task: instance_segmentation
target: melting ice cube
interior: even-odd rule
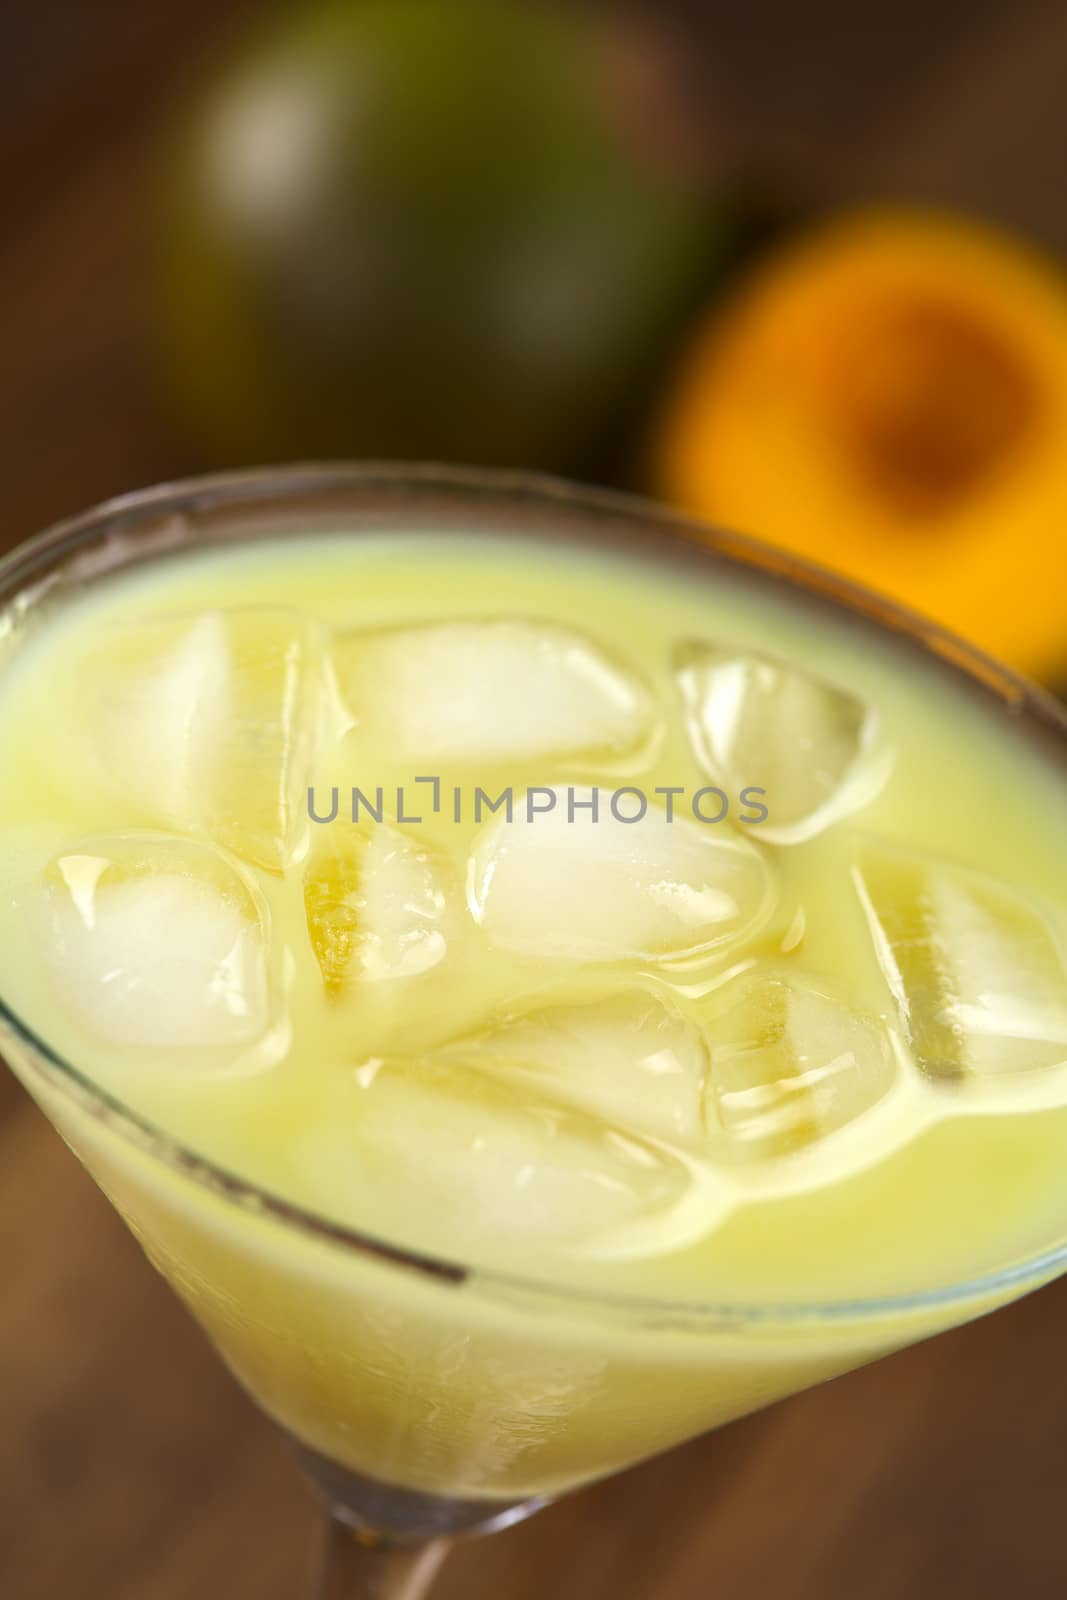
[[[127,625],[109,634],[84,663],[83,713],[106,780],[134,798],[153,823],[203,833],[251,863],[273,871],[282,870],[299,848],[306,828],[304,799],[315,726],[316,650],[312,630],[295,611],[252,607]]]
[[[256,894],[223,856],[209,845],[150,834],[97,836],[53,860],[46,871],[42,939],[58,994],[82,1026],[109,1045],[156,1048],[239,1047],[257,1040],[268,1027],[269,1009],[264,915]]]
[[[771,877],[763,857],[745,839],[667,815],[651,805],[640,821],[622,822],[610,811],[608,791],[554,789],[552,810],[531,813],[520,795],[510,821],[501,813],[475,837],[468,875],[468,897],[472,913],[495,945],[518,953],[584,962],[620,959],[667,961],[709,952],[742,940],[769,914],[773,900]],[[597,793],[597,815],[588,809]]]
[[[694,750],[705,771],[734,795],[749,787],[764,791],[760,798],[770,815],[755,826],[761,840],[781,844],[798,842],[816,834],[837,818],[868,803],[886,780],[892,752],[874,752],[876,721],[873,711],[854,695],[775,658],[702,642],[689,642],[676,651],[676,669]]]
[[[448,1048],[448,1058],[465,1060],[508,1081],[524,1084],[555,1102],[594,1114],[606,1123],[652,1139],[692,1148],[702,1145],[704,1088],[708,1059],[702,1032],[669,1000],[641,987],[592,999],[537,1007],[509,1017],[472,1038]]]
[[[629,751],[648,737],[656,720],[652,698],[640,678],[578,632],[547,622],[519,619],[436,623],[347,633],[336,640],[332,660],[339,691],[356,727],[353,736],[399,761],[420,763],[429,771],[435,762],[501,761],[538,755],[610,757]]]
[[[711,1064],[708,1079],[708,1126],[714,1155],[726,1160],[779,1156],[801,1148],[852,1122],[884,1096],[893,1083],[895,1065],[889,1039],[878,1021],[852,1009],[809,978],[766,970],[741,977],[721,993],[721,1009],[708,1024]]]
[[[440,871],[430,853],[401,832],[383,824],[365,834],[336,824],[322,831],[328,836],[316,850],[304,876],[304,901],[309,935],[328,995],[339,996],[358,978],[373,980],[414,976],[438,964],[447,952],[446,920],[448,908]]]
[[[854,873],[885,974],[900,1012],[905,1033],[920,1067],[933,1078],[983,1077],[1024,1072],[1067,1063],[1067,974],[1058,940],[1042,911],[1012,887],[980,874],[903,853],[867,847]]]
[[[440,1055],[417,1059],[396,1058],[370,1063],[358,1072],[347,1124],[335,1117],[298,1146],[295,1159],[326,1205],[335,1210],[357,1205],[365,1226],[379,1222],[395,1233],[397,1217],[418,1216],[418,1240],[460,1254],[480,1241],[513,1252],[569,1247],[641,1252],[707,1227],[707,1209],[694,1204],[691,1175],[683,1162],[588,1115],[555,1105],[534,1089]]]

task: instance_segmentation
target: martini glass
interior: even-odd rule
[[[289,1438],[328,1515],[314,1594],[322,1600],[418,1600],[427,1593],[451,1537],[507,1526],[550,1499],[797,1390],[996,1307],[1046,1282],[1067,1267],[1067,1243],[992,1275],[909,1296],[815,1304],[682,1303],[592,1292],[500,1272],[404,1249],[300,1209],[203,1158],[102,1090],[5,1004],[0,981],[0,1039],[10,1064],[129,1224],[147,1254],[199,1318],[232,1371]],[[687,568],[697,583],[727,571],[811,607],[894,636],[903,666],[962,681],[992,715],[1010,719],[1061,758],[1067,747],[1067,720],[1050,699],[962,643],[845,583],[740,537],[711,531],[632,499],[543,480],[441,469],[337,465],[243,473],[165,486],[115,500],[42,535],[0,563],[0,672],[21,626],[44,617],[74,591],[182,551],[283,535],[347,530],[353,538],[391,528],[597,546]]]

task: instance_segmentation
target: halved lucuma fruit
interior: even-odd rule
[[[718,311],[697,338],[668,403],[656,450],[657,487],[665,497],[718,524],[743,529],[820,562],[922,610],[1024,670],[1050,677],[1067,663],[1067,593],[1058,574],[1067,544],[1067,281],[1036,252],[989,228],[948,216],[882,211],[849,215],[819,229],[766,264],[734,303]]]

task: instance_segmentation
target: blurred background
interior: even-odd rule
[[[638,490],[800,551],[894,594],[1054,686],[1067,682],[1067,292],[1060,269],[1067,252],[1067,8],[1034,0],[874,0],[865,7],[481,0],[356,0],[267,6],[254,0],[36,1],[0,15],[0,141],[5,225],[0,238],[0,547],[100,498],[171,476],[273,460],[330,456],[419,457],[546,470]],[[1029,1302],[690,1445],[453,1558],[440,1597],[581,1600],[891,1597],[1043,1600],[1065,1591],[1067,1546],[1060,1509],[1067,1453],[1063,1283]],[[288,1459],[58,1141],[6,1076],[0,1083],[0,1594],[23,1600],[171,1600],[194,1594],[279,1600],[299,1592],[312,1516]]]

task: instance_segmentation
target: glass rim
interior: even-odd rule
[[[0,556],[0,618],[30,609],[43,587],[32,582],[42,566],[75,555],[98,539],[136,528],[150,513],[175,518],[256,505],[324,491],[437,493],[461,499],[586,516],[626,526],[647,555],[650,540],[664,541],[671,555],[781,581],[844,614],[902,638],[991,697],[1013,718],[1029,720],[1067,750],[1067,710],[1045,691],[944,627],[825,568],[745,534],[721,529],[632,493],[582,485],[537,473],[416,463],[328,462],[244,469],[173,480],[113,497],[48,527]],[[629,1290],[591,1289],[535,1273],[512,1272],[410,1247],[331,1219],[232,1171],[177,1139],[87,1076],[22,1019],[0,990],[0,1026],[30,1053],[51,1084],[125,1141],[201,1188],[246,1212],[338,1249],[445,1284],[558,1303],[576,1311],[625,1315],[647,1325],[715,1329],[784,1328],[827,1323],[862,1323],[978,1305],[1040,1286],[1067,1268],[1067,1240],[1005,1266],[939,1287],[881,1295],[774,1301],[648,1296]],[[163,538],[160,550],[182,549],[191,541],[178,535]],[[586,534],[583,549],[596,547]]]

